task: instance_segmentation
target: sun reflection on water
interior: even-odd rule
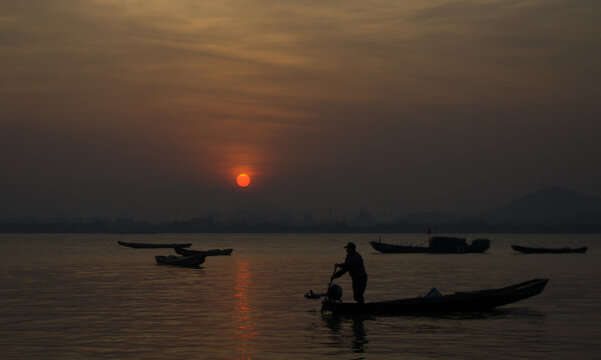
[[[238,341],[238,345],[236,349],[239,353],[238,359],[250,359],[253,352],[253,339],[258,337],[259,333],[256,329],[256,322],[252,315],[252,307],[249,300],[248,293],[249,286],[252,284],[251,273],[249,269],[249,263],[245,260],[238,260],[237,264],[235,290],[234,296],[236,300],[233,318],[235,325],[235,337]]]

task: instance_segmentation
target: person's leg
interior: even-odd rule
[[[354,299],[357,303],[362,304],[364,303],[364,296],[363,296],[366,289],[367,277],[366,275],[365,277],[353,278],[352,284],[353,288],[353,295]]]

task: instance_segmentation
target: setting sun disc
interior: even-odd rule
[[[249,185],[251,180],[249,175],[243,173],[238,175],[236,181],[239,187],[245,187]]]

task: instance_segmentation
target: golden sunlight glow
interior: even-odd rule
[[[249,175],[243,173],[238,175],[236,180],[238,185],[241,187],[245,187],[249,185],[251,180]]]
[[[251,315],[252,308],[249,300],[248,293],[249,287],[252,282],[251,278],[251,274],[248,261],[240,260],[237,263],[236,280],[234,298],[236,299],[235,312],[233,317],[236,324],[235,331],[235,336],[239,341],[237,349],[240,355],[237,359],[250,359],[254,351],[252,340],[259,336],[256,326],[256,321]]]

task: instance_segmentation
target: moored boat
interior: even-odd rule
[[[359,304],[334,301],[327,298],[322,303],[322,311],[331,311],[335,313],[350,314],[361,313],[365,314],[396,315],[430,314],[479,311],[490,310],[496,307],[512,303],[540,294],[548,282],[548,279],[535,279],[502,288],[465,292],[458,292],[448,295],[418,297],[405,299]]]
[[[528,247],[516,245],[511,245],[512,249],[519,252],[529,254],[536,253],[540,254],[541,253],[584,253],[587,251],[588,247],[584,247],[572,248],[568,247],[556,248],[545,248],[541,247],[537,248],[533,247]]]
[[[464,238],[441,236],[434,236],[429,238],[429,246],[397,245],[385,243],[378,241],[370,241],[371,246],[376,250],[383,253],[458,253],[484,253],[490,246],[490,239],[474,239],[471,244],[467,244],[466,239]]]
[[[205,261],[205,255],[185,256],[180,256],[171,255],[167,256],[155,256],[155,259],[158,265],[168,265],[186,267],[197,267]]]
[[[189,247],[193,244],[189,243],[176,243],[166,244],[138,243],[118,241],[118,244],[128,247],[133,248],[176,248],[174,249],[180,248],[184,248]]]
[[[175,248],[176,253],[186,256],[198,255],[211,256],[231,255],[233,251],[233,249],[213,249],[204,251],[200,250],[194,250],[179,248]]]

